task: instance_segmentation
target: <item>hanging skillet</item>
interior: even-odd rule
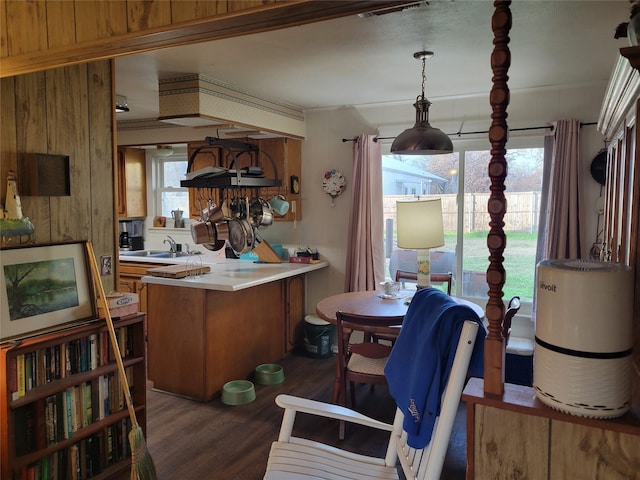
[[[603,149],[595,156],[591,163],[590,170],[592,176],[595,181],[604,186],[606,183],[606,174],[607,154],[606,150]]]
[[[233,250],[238,254],[246,253],[250,251],[253,247],[255,239],[253,228],[250,223],[246,218],[233,218],[228,221],[229,232],[229,242]]]

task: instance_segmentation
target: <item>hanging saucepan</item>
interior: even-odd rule
[[[202,210],[202,219],[205,221],[209,221],[215,223],[221,221],[224,217],[221,206],[219,206],[209,201],[207,207]]]
[[[191,226],[191,230],[192,238],[196,244],[201,244],[209,250],[217,251],[224,247],[226,238],[222,239],[218,238],[216,225],[208,221],[201,221],[194,222]]]
[[[265,228],[269,226],[273,223],[273,212],[269,204],[261,198],[258,197],[253,199],[250,205],[250,219],[253,225],[257,228]]]
[[[229,242],[234,252],[240,254],[249,252],[253,248],[255,237],[251,224],[246,218],[233,218],[228,221],[229,231]]]
[[[227,222],[220,222],[216,223],[208,222],[207,223],[211,224],[214,235],[215,241],[208,243],[204,243],[203,246],[209,250],[216,251],[222,249],[225,245],[228,238],[228,227]]]
[[[191,233],[194,243],[198,244],[215,243],[217,239],[215,230],[212,222],[199,220],[191,224]]]
[[[216,236],[217,240],[221,240],[224,241],[229,240],[229,226],[226,220],[221,222],[219,222],[215,223]]]

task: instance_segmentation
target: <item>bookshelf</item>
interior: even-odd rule
[[[32,478],[69,479],[106,479],[126,473],[131,465],[128,435],[131,425],[105,321],[96,321],[0,346],[0,452],[1,478],[15,480]],[[145,314],[139,313],[113,321],[138,422],[142,429],[146,431],[146,377]]]

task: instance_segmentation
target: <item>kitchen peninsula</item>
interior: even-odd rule
[[[305,275],[328,266],[327,262],[312,264],[274,263],[255,263],[251,261],[208,257],[204,254],[200,260],[192,256],[172,259],[158,259],[157,263],[196,264],[210,267],[210,271],[201,275],[177,279],[147,275],[141,279],[147,289],[148,311],[148,376],[156,389],[207,402],[215,397],[227,381],[248,378],[258,364],[276,362],[300,343],[305,312]]]

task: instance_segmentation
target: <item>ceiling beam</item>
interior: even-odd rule
[[[337,0],[333,1],[311,0],[292,0],[287,2],[270,2],[254,8],[231,12],[203,19],[167,25],[142,31],[113,36],[108,38],[2,58],[2,65],[0,69],[0,78],[12,76],[93,61],[107,59],[164,48],[269,31],[362,13],[382,11],[404,5],[414,4],[416,1],[358,0]]]

